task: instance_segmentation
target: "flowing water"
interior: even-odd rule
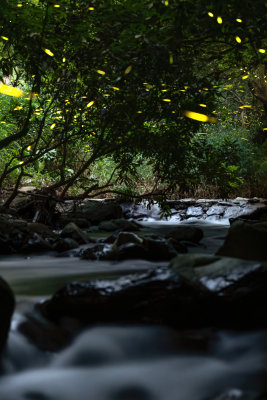
[[[0,266],[0,274],[10,285],[16,294],[17,304],[8,341],[3,360],[4,373],[0,380],[0,400],[154,400],[202,400],[215,398],[218,393],[231,389],[231,399],[241,399],[241,389],[252,393],[250,399],[254,392],[263,392],[266,378],[266,332],[262,331],[239,332],[217,331],[210,328],[205,330],[176,331],[166,327],[148,326],[93,326],[79,335],[69,347],[58,353],[46,352],[36,349],[18,330],[19,322],[27,318],[28,312],[32,312],[34,303],[42,301],[65,284],[73,280],[80,281],[99,278],[112,279],[123,274],[146,270],[152,266],[168,264],[137,260],[129,260],[121,262],[93,261],[57,257],[53,254],[43,255],[1,257]],[[197,221],[192,219],[189,223],[201,227],[206,233],[199,247],[191,247],[189,251],[214,253],[222,243],[228,228],[226,221],[219,223]],[[150,218],[142,223],[144,232],[164,234],[178,224],[174,217],[166,221],[160,221]]]

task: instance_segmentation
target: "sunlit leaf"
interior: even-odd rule
[[[92,106],[93,105],[95,101],[93,100],[89,102],[86,107],[88,108]]]
[[[208,134],[205,132],[199,132],[196,134],[203,135]]]
[[[169,102],[171,102],[171,99],[165,98],[166,99],[162,99],[162,101]]]
[[[90,11],[92,11],[96,8],[92,7],[89,7],[88,10]]]
[[[248,78],[249,76],[250,75],[245,75],[243,76],[242,77],[243,81],[244,80]]]
[[[126,75],[130,73],[132,69],[132,66],[130,65],[125,69],[124,74]]]
[[[106,74],[105,71],[101,70],[97,70],[96,72],[101,75],[105,75]]]
[[[21,161],[20,160],[19,165],[21,165],[25,162],[23,161]]]
[[[50,127],[51,131],[52,130],[55,128],[56,124],[57,123],[53,123]]]
[[[264,131],[267,131],[267,128],[263,128]]]
[[[64,57],[62,60],[63,64],[64,63],[66,62],[66,58]]]
[[[139,110],[139,111],[136,112],[139,114],[141,114],[143,112]]]
[[[164,3],[165,6],[168,6],[169,5],[169,1],[167,0],[165,0]]]
[[[55,9],[56,8],[59,8],[61,6],[58,4],[54,4]]]
[[[242,41],[240,37],[238,36],[236,36],[235,39],[237,43],[241,43]]]
[[[18,6],[16,7],[22,7],[24,5],[20,3],[16,5]]]
[[[3,36],[1,36],[2,39],[8,41],[9,39],[7,37]]]
[[[261,53],[265,53],[267,51],[264,49],[259,49],[257,50]]]
[[[208,14],[210,17],[214,17],[214,14],[212,12],[208,12]]]
[[[235,20],[239,23],[242,23],[242,19],[238,18]]]
[[[31,145],[30,145],[25,149],[28,151],[32,150],[31,149]]]
[[[13,109],[15,110],[20,110],[24,108],[22,106],[18,106]]]
[[[47,49],[44,49],[44,52],[50,56],[52,56],[50,57],[54,56],[54,54],[51,50]]]
[[[8,95],[14,97],[19,97],[23,95],[23,91],[20,89],[10,86],[4,84],[0,84],[0,93]]]
[[[219,17],[217,17],[217,20],[218,24],[222,24],[222,19],[219,15]]]
[[[199,106],[203,107],[207,107],[207,105],[203,104],[199,104]]]
[[[118,87],[112,86],[112,89],[115,90],[119,91],[120,89]]]
[[[203,122],[207,122],[214,123],[216,122],[216,118],[214,117],[210,117],[206,115],[190,111],[183,111],[183,115],[187,117],[188,118],[199,121]]]
[[[173,56],[174,55],[170,54],[169,59],[169,63],[172,64],[173,64],[174,58],[173,60]]]

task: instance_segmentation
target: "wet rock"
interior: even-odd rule
[[[252,210],[254,211],[250,212],[247,212],[244,214],[235,218],[230,218],[229,220],[231,224],[237,220],[252,221],[263,221],[267,220],[267,207],[265,207],[263,206]]]
[[[140,230],[140,225],[133,221],[129,221],[125,219],[121,218],[117,219],[115,219],[108,221],[104,221],[99,224],[99,228],[100,230],[109,231],[121,230],[128,231],[136,231]]]
[[[51,238],[56,236],[50,229],[47,225],[39,223],[28,223],[27,226],[27,230],[28,232],[32,232],[40,234],[43,236]]]
[[[12,291],[7,283],[1,278],[0,279],[0,355],[5,345],[9,330],[11,319],[11,317],[13,313],[15,305],[15,300]]]
[[[78,207],[75,211],[76,216],[79,217],[85,218],[95,225],[103,221],[115,219],[122,217],[122,209],[118,203],[114,202],[107,202],[103,201],[89,200],[85,204]]]
[[[71,238],[59,238],[54,243],[53,242],[52,249],[59,252],[65,252],[70,250],[75,249],[79,247],[79,243],[73,239]]]
[[[97,243],[99,244],[94,244],[83,251],[82,250],[81,258],[84,259],[96,260],[103,259],[105,258],[105,254],[110,250],[110,245],[106,245],[103,243]]]
[[[120,232],[118,236],[114,243],[113,248],[118,247],[121,245],[128,243],[134,243],[140,245],[142,245],[144,240],[137,235],[131,232]]]
[[[217,254],[225,256],[233,257],[237,257],[249,260],[256,260],[267,261],[267,221],[252,223],[238,220],[232,224],[229,230],[224,243],[222,247],[218,250]]]
[[[166,238],[170,238],[174,239],[178,241],[186,241],[195,243],[199,243],[199,242],[203,237],[203,230],[197,227],[187,226],[178,226],[173,230],[169,232],[166,236]]]
[[[70,238],[74,240],[80,244],[85,244],[89,242],[89,241],[87,237],[83,232],[75,223],[71,222],[64,227],[60,235],[63,238]]]
[[[24,239],[24,243],[20,246],[17,249],[17,251],[25,253],[38,252],[44,252],[52,250],[52,247],[51,243],[47,240],[42,238],[39,234],[35,233],[34,233],[28,237],[26,236]]]
[[[131,275],[112,281],[93,281],[81,283],[70,283],[56,293],[51,299],[40,305],[41,312],[50,319],[59,320],[66,317],[76,318],[85,323],[121,322],[152,323],[172,325],[177,327],[190,328],[212,326],[227,328],[246,328],[267,327],[267,322],[265,308],[267,297],[266,289],[267,279],[267,266],[260,263],[237,259],[206,255],[188,254],[174,258],[169,267],[150,270],[144,273]]]
[[[70,212],[66,214],[61,214],[58,218],[58,226],[63,227],[70,223],[73,223],[80,228],[87,228],[91,226],[90,222],[85,218],[83,217],[77,217],[75,213],[72,213]]]

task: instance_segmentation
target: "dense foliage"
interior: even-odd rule
[[[149,192],[167,193],[196,193],[199,187],[210,187],[219,195],[226,196],[238,186],[245,184],[252,195],[259,185],[263,186],[266,167],[264,143],[267,125],[266,42],[266,5],[264,1],[232,1],[222,2],[198,0],[143,1],[121,0],[86,1],[64,0],[58,2],[46,0],[18,1],[4,0],[0,18],[0,78],[4,84],[23,89],[23,96],[17,97],[1,94],[0,129],[0,183],[2,187],[27,183],[57,189],[61,197],[98,195],[109,190],[134,196]],[[188,111],[200,113],[196,120]]]

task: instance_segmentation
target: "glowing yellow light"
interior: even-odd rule
[[[51,131],[52,130],[55,128],[56,124],[54,122],[50,127]]]
[[[105,71],[101,70],[97,70],[96,72],[101,75],[105,75],[106,74]]]
[[[23,95],[23,91],[20,89],[10,86],[4,84],[0,84],[0,93],[8,95],[14,97],[19,97]]]
[[[206,115],[190,111],[184,111],[183,114],[185,116],[188,118],[203,122],[207,122],[214,123],[216,122],[216,118],[214,117],[210,117]]]
[[[241,109],[247,108],[251,108],[253,106],[249,105],[245,105],[238,107]]]
[[[19,164],[20,165],[24,163],[24,161],[20,161]]]
[[[199,132],[196,134],[203,135],[208,134],[205,132]]]
[[[113,86],[112,89],[117,90],[117,91],[120,90],[118,87]]]
[[[141,111],[137,111],[137,113],[141,114],[143,112]]]
[[[208,12],[208,14],[210,17],[214,17],[214,14],[212,12]]]
[[[169,102],[171,102],[171,99],[164,98],[166,99],[162,99],[162,101]]]
[[[217,17],[217,20],[218,24],[222,24],[222,19],[219,15],[219,17]]]
[[[186,90],[190,87],[188,86],[184,86],[184,90],[185,88]]]
[[[111,95],[109,94],[103,94],[103,96],[108,97]]]
[[[31,146],[30,145],[25,149],[28,151],[32,150],[31,149]]]
[[[124,74],[126,75],[130,73],[132,69],[132,66],[130,65],[125,69]]]
[[[239,23],[242,23],[242,19],[238,18],[235,20]]]
[[[174,58],[173,60],[173,56],[174,55],[170,54],[169,59],[169,63],[172,64],[173,64]]]
[[[257,50],[261,53],[265,53],[267,51],[264,49],[259,49]]]
[[[24,6],[20,3],[16,5],[18,6],[16,7],[20,7]]]
[[[13,109],[15,110],[20,110],[24,108],[22,106],[18,106]]]
[[[9,39],[7,37],[3,36],[1,36],[2,39],[8,41]]]
[[[165,0],[164,4],[166,5],[164,6],[168,6],[169,5],[169,1],[167,0]]]
[[[203,107],[207,107],[207,105],[203,104],[199,104],[199,106]]]
[[[265,130],[266,132],[267,128],[263,128],[264,132]]]
[[[242,77],[243,81],[244,80],[248,78],[249,76],[250,75],[245,75],[243,76]]]
[[[62,60],[63,64],[64,63],[66,62],[66,58],[64,57]]]
[[[238,36],[236,36],[235,39],[237,43],[241,43],[242,41],[240,37]]]
[[[50,57],[54,56],[54,52],[53,54],[49,49],[44,49],[44,52],[50,56],[52,56]]]
[[[94,7],[89,7],[88,9],[89,11],[93,11],[94,9]]]
[[[61,6],[58,4],[54,4],[55,9],[56,8],[59,8]]]
[[[93,100],[89,102],[86,107],[88,108],[92,106],[93,105],[95,101]]]

